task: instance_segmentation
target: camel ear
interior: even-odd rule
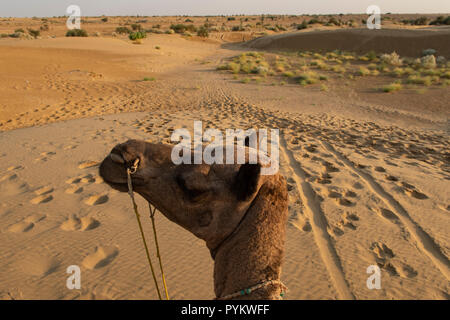
[[[259,163],[255,164],[246,163],[241,166],[238,173],[235,178],[233,186],[233,190],[236,194],[238,201],[244,201],[248,199],[257,191],[257,187],[261,170],[261,166]]]

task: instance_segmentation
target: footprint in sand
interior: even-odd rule
[[[350,207],[355,206],[355,203],[354,203],[348,199],[344,197],[338,197],[340,198],[336,198],[337,203],[342,206]]]
[[[114,246],[110,246],[104,247],[100,246],[97,247],[95,252],[85,257],[82,263],[83,266],[91,270],[103,267],[111,263],[119,253],[118,247]]]
[[[95,181],[94,177],[90,174],[88,174],[81,178],[80,182],[83,183],[88,184],[86,183],[91,183],[95,182]]]
[[[379,266],[387,271],[392,275],[398,275],[396,268],[394,267],[390,261],[390,259],[391,259],[395,256],[393,252],[388,246],[381,242],[375,242],[371,245],[370,249],[372,252],[378,265]]]
[[[36,213],[27,217],[23,220],[8,227],[8,231],[15,233],[19,233],[26,232],[30,230],[39,222],[45,219],[47,215],[43,214]]]
[[[39,157],[35,159],[36,162],[41,161],[45,162],[46,161],[52,156],[56,154],[55,152],[42,152]]]
[[[335,191],[329,190],[328,197],[334,199],[338,199],[342,197],[343,196],[339,193]]]
[[[94,183],[96,184],[100,184],[104,182],[103,178],[100,176],[94,176],[93,179],[94,179]]]
[[[312,153],[316,152],[317,148],[317,145],[311,144],[303,148],[307,151]]]
[[[296,228],[305,232],[310,232],[312,229],[311,225],[308,219],[301,216],[296,215],[296,217],[291,220],[290,223]]]
[[[410,196],[420,200],[428,199],[428,196],[423,193],[420,192],[416,190],[405,190],[406,193]]]
[[[84,231],[91,230],[97,228],[100,224],[99,222],[91,217],[87,216],[80,218],[79,218],[75,215],[71,215],[66,221],[61,224],[61,229],[65,231]]]
[[[106,203],[109,199],[108,195],[104,194],[98,194],[100,195],[95,195],[91,196],[84,201],[85,204],[93,206],[94,205],[98,205]]]
[[[45,214],[37,213],[35,213],[25,218],[24,221],[36,224],[37,223],[43,220],[47,217]]]
[[[43,186],[45,187],[41,187],[33,192],[36,194],[37,195],[43,195],[53,192],[53,187],[49,186]]]
[[[53,196],[48,194],[44,194],[32,199],[30,202],[33,204],[41,204],[49,202],[52,200],[53,200]]]
[[[344,235],[344,231],[341,229],[339,225],[337,226],[331,227],[327,227],[328,234],[330,234],[332,236],[340,236]]]
[[[398,266],[396,269],[401,277],[406,278],[413,278],[417,276],[418,274],[418,272],[410,266],[406,264],[402,263],[399,268]]]
[[[78,167],[79,169],[83,169],[95,167],[99,165],[101,163],[97,161],[86,161],[81,163],[80,163]]]
[[[15,173],[11,173],[13,174],[8,174],[0,178],[0,194],[4,196],[9,196],[18,195],[28,191],[29,189],[28,184],[22,181],[21,181]]]
[[[18,179],[18,178],[17,174],[13,173],[11,174],[9,174],[4,176],[0,178],[0,182],[13,181]]]
[[[385,208],[379,208],[378,210],[378,214],[382,216],[384,218],[388,220],[393,223],[398,223],[399,221],[399,219],[397,215],[390,210]]]
[[[364,188],[364,187],[360,182],[356,182],[353,184],[353,188],[356,189],[360,190]]]
[[[79,187],[75,185],[76,186],[72,186],[64,191],[68,194],[78,194],[82,192],[83,191],[83,187]]]
[[[388,246],[381,242],[373,242],[370,248],[371,250],[375,255],[377,259],[382,260],[392,258],[395,256],[393,251]]]
[[[354,191],[350,190],[347,190],[347,192],[345,194],[346,197],[350,197],[353,198],[357,197],[357,195]]]
[[[331,181],[332,177],[327,173],[324,173],[319,177],[314,178],[315,182],[322,184],[330,184],[333,182]]]
[[[395,256],[394,252],[388,246],[381,242],[374,242],[370,248],[370,249],[374,255],[376,261],[379,266],[384,269],[390,274],[394,276],[400,276],[404,278],[413,278],[417,276],[418,272],[408,265],[402,262],[392,261]]]
[[[24,167],[20,165],[18,166],[12,166],[7,168],[7,171],[16,171],[24,169]]]
[[[334,164],[325,161],[324,163],[323,161],[323,167],[325,172],[329,173],[330,172],[339,172],[340,170],[335,166],[334,165]]]
[[[82,177],[78,176],[79,177],[74,177],[69,179],[65,181],[68,184],[76,184],[81,182]]]
[[[421,192],[416,189],[415,186],[412,185],[405,182],[401,182],[399,185],[403,190],[405,193],[411,197],[421,200],[428,199],[428,196]]]
[[[33,276],[42,277],[46,276],[55,271],[60,266],[60,262],[55,258],[51,256],[42,255],[37,253],[27,253],[25,257],[17,262],[17,268],[25,273]]]
[[[83,175],[71,178],[65,181],[68,184],[77,184],[81,183],[85,184],[94,183],[100,183],[99,180],[100,177],[96,176],[94,176],[91,174],[85,174],[87,175]],[[103,181],[104,180],[100,181],[103,182]]]
[[[9,232],[18,233],[26,232],[30,230],[34,227],[34,223],[23,221],[21,221],[8,227],[8,230]]]
[[[355,214],[354,214],[347,212],[346,212],[341,220],[338,224],[338,226],[340,229],[344,228],[344,227],[352,230],[356,230],[357,228],[357,226],[355,224],[356,221],[359,221],[359,217]]]

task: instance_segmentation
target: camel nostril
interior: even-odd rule
[[[112,161],[120,164],[124,164],[125,162],[125,161],[122,156],[119,155],[114,153],[112,153],[111,152],[110,157]]]

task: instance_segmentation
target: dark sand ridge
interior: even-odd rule
[[[436,55],[441,56],[450,57],[450,28],[445,27],[425,30],[384,29],[376,30],[362,29],[346,30],[318,31],[291,33],[274,36],[258,38],[248,42],[246,45],[250,48],[265,50],[289,51],[310,50],[343,50],[361,53],[366,53],[372,50],[383,53],[387,51],[390,52],[394,51],[401,55],[413,57],[420,56],[424,49],[432,48],[437,51]]]

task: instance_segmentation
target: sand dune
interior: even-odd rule
[[[173,112],[169,115],[163,112],[122,114],[59,123],[2,133],[0,140],[4,149],[0,169],[2,176],[1,189],[15,192],[2,194],[1,220],[3,228],[0,234],[1,256],[0,290],[4,297],[64,299],[152,299],[156,298],[142,247],[128,196],[114,191],[98,179],[96,163],[117,143],[130,138],[144,139],[155,142],[168,142],[170,128],[184,125],[191,129],[193,120],[198,119],[215,124],[221,130],[237,124],[244,126],[276,126],[282,129],[281,148],[281,172],[288,177],[290,201],[287,247],[283,279],[290,289],[287,299],[321,299],[334,298],[383,299],[397,298],[446,299],[449,291],[448,246],[448,163],[443,155],[449,143],[441,141],[439,133],[409,131],[396,127],[383,127],[367,122],[357,123],[334,116],[321,117],[279,112],[275,114],[234,98],[225,98],[222,103],[211,101],[201,105],[198,113]],[[174,299],[194,298],[213,299],[212,261],[203,242],[157,214],[157,223],[170,293]],[[369,291],[366,287],[366,267],[377,263],[383,270],[383,290]],[[81,290],[70,291],[65,288],[65,268],[73,264],[80,265],[83,277]],[[144,219],[145,230],[150,231],[149,219]],[[145,211],[145,202],[139,199],[139,206]],[[46,200],[34,201],[38,195]]]
[[[204,125],[224,131],[230,128],[280,128],[280,171],[287,179],[289,195],[286,254],[281,280],[290,288],[286,299],[450,299],[450,240],[449,236],[450,192],[447,184],[450,179],[447,87],[430,88],[428,93],[413,96],[409,92],[383,95],[378,92],[363,92],[350,80],[329,81],[330,92],[297,85],[243,84],[215,70],[218,65],[241,52],[242,47],[182,38],[177,35],[152,35],[138,46],[124,39],[112,38],[16,40],[0,40],[0,107],[0,299],[157,299],[128,195],[114,191],[104,183],[98,173],[98,164],[116,144],[133,138],[168,144],[172,130],[183,127],[192,129],[194,120],[202,120]],[[298,33],[257,39],[248,43],[248,47],[271,50],[326,49],[396,51],[405,55],[416,55],[430,46],[448,57],[448,31],[374,31],[369,38],[364,30],[341,31]],[[157,213],[158,234],[170,296],[175,299],[213,299],[213,262],[203,242]],[[379,265],[382,273],[382,290],[367,290],[368,265]],[[78,265],[82,271],[81,290],[67,290],[67,266]],[[151,243],[151,225],[146,213],[146,202],[137,197],[144,227]],[[237,41],[238,34],[217,41]],[[154,81],[144,81],[143,77],[155,77]]]
[[[421,55],[423,50],[431,48],[435,49],[438,55],[450,57],[450,28],[436,28],[434,29],[419,30],[391,29],[372,30],[366,29],[347,29],[327,31],[316,31],[289,33],[280,35],[263,37],[255,39],[246,43],[247,47],[261,50],[282,51],[317,50],[343,50],[362,53],[365,53],[372,50],[381,53],[389,53],[394,51],[401,55],[405,56],[416,57]]]

